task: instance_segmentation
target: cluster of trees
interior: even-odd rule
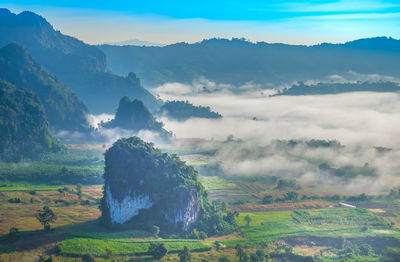
[[[236,245],[235,250],[236,248],[236,256],[238,257],[239,261],[240,262],[262,262],[266,261],[268,262],[270,261],[270,257],[269,253],[265,250],[263,249],[259,249],[254,253],[248,254],[246,250],[240,245]],[[225,258],[221,258],[218,262],[229,262],[229,259]]]
[[[262,201],[263,204],[268,204],[276,202],[292,201],[296,201],[299,200],[299,195],[298,193],[294,191],[290,191],[290,192],[285,193],[283,197],[281,198],[275,198],[274,200],[273,196],[269,195],[265,195]]]
[[[219,113],[211,111],[210,107],[199,106],[195,106],[187,101],[166,101],[160,109],[159,114],[167,116],[169,118],[177,120],[182,121],[186,120],[190,118],[209,118],[213,119],[223,117]]]

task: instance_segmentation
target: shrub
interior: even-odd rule
[[[270,195],[266,195],[266,197],[265,195],[262,201],[263,204],[269,204],[274,202],[274,198]]]
[[[158,238],[158,236],[160,232],[160,228],[158,226],[154,225],[151,227],[151,232],[154,238]]]
[[[12,198],[7,200],[9,201],[7,202],[12,203],[21,203],[22,202],[20,198]]]
[[[162,243],[151,243],[148,249],[148,254],[152,256],[155,259],[159,259],[165,256],[168,252],[168,251],[164,244]]]
[[[207,234],[205,232],[201,231],[198,233],[198,238],[202,240],[206,239],[207,238]]]
[[[19,233],[19,229],[15,227],[12,227],[9,231],[9,236],[15,236]]]
[[[83,255],[81,259],[82,259],[83,262],[93,262],[95,261],[93,257],[89,254],[84,254],[86,255]]]

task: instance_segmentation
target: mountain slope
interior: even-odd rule
[[[112,112],[116,106],[120,97],[127,95],[127,96],[140,99],[152,110],[157,110],[161,102],[157,100],[154,96],[141,86],[140,81],[135,77],[122,77],[106,71],[106,61],[104,53],[96,47],[88,45],[78,39],[64,35],[60,32],[55,30],[44,18],[31,12],[23,12],[17,15],[12,13],[6,9],[0,9],[0,47],[8,44],[14,42],[18,43],[27,48],[38,63],[42,65],[54,75],[62,82],[75,91],[78,96],[82,99],[91,111],[96,113],[103,112]]]
[[[204,77],[215,82],[242,85],[248,82],[254,82],[260,84],[270,83],[275,84],[321,78],[336,74],[347,74],[351,71],[364,74],[379,74],[400,77],[400,72],[396,69],[400,67],[400,40],[383,37],[368,39],[362,39],[342,44],[324,44],[312,46],[289,45],[283,44],[270,44],[263,42],[254,43],[241,39],[211,39],[192,44],[179,43],[162,47],[116,46],[105,45],[98,46],[106,54],[109,68],[118,74],[125,74],[129,71],[134,71],[141,77],[146,85],[156,85],[168,82],[192,82],[195,78]]]
[[[34,157],[43,152],[59,148],[58,144],[51,136],[48,123],[44,109],[37,96],[32,92],[25,89],[18,88],[6,82],[0,80],[0,159],[8,161],[11,160],[19,160],[28,157]]]
[[[87,120],[87,108],[72,91],[61,83],[33,60],[27,50],[19,45],[14,43],[6,46],[0,49],[0,78],[9,82],[20,88],[25,88],[34,92],[39,98],[44,107],[51,126],[52,128],[60,130],[81,131],[85,131],[89,130],[89,124]]]

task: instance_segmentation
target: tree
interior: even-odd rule
[[[259,258],[260,260],[258,261],[265,261],[265,259],[267,256],[267,252],[263,249],[258,249],[256,252],[256,254]]]
[[[159,226],[153,225],[151,229],[151,232],[154,238],[158,238],[158,236],[160,232],[160,228],[158,227]]]
[[[248,215],[247,214],[244,218],[245,222],[246,222],[246,226],[249,227],[251,222],[251,217]]]
[[[179,259],[180,262],[191,262],[192,260],[192,256],[188,247],[186,246],[183,247],[185,248],[181,251],[180,251],[178,255]]]
[[[39,210],[37,210],[36,217],[39,222],[43,225],[45,231],[51,230],[50,229],[50,223],[53,223],[57,218],[57,217],[53,211],[47,206],[44,206],[43,209]]]
[[[284,197],[285,200],[293,201],[298,200],[298,193],[293,191],[289,192],[287,192]]]
[[[230,262],[230,260],[226,257],[223,257],[219,258],[218,262]]]
[[[274,198],[270,195],[266,195],[266,197],[265,195],[262,201],[263,204],[269,204],[274,202]]]
[[[148,254],[150,255],[155,259],[159,259],[165,256],[168,252],[167,248],[165,247],[164,243],[151,243],[148,249]]]
[[[238,246],[237,244],[235,248],[237,251],[237,255],[239,258],[239,262],[247,262],[249,261],[249,257],[245,250],[242,246],[238,244]]]
[[[19,229],[15,227],[12,227],[9,231],[9,236],[15,236],[19,233]]]
[[[112,256],[113,252],[111,249],[112,248],[107,247],[106,250],[106,258],[108,259]]]
[[[76,187],[77,193],[79,200],[83,199],[82,198],[82,185],[80,184],[79,183]]]
[[[206,233],[202,231],[201,230],[198,234],[198,238],[202,240],[206,239],[208,237]]]

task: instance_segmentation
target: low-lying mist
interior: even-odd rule
[[[295,178],[299,181],[337,189],[344,193],[373,193],[387,190],[392,187],[400,186],[399,172],[400,142],[398,135],[400,131],[400,123],[398,113],[400,109],[400,95],[396,93],[382,93],[364,92],[314,96],[269,96],[273,91],[258,90],[256,86],[251,92],[235,94],[223,88],[216,92],[202,92],[198,85],[194,86],[170,83],[156,89],[163,100],[187,100],[196,105],[205,105],[222,114],[223,119],[190,119],[184,122],[172,121],[166,118],[161,119],[166,129],[173,132],[177,138],[200,138],[211,141],[226,141],[228,136],[235,141],[221,144],[210,142],[209,147],[213,145],[217,150],[213,160],[226,175],[271,175],[288,178]],[[335,140],[342,146],[334,147],[310,147],[305,145],[310,139]],[[303,142],[291,147],[283,147],[276,140],[299,140]],[[343,171],[347,176],[339,176]],[[200,92],[190,92],[190,90],[199,90]]]

